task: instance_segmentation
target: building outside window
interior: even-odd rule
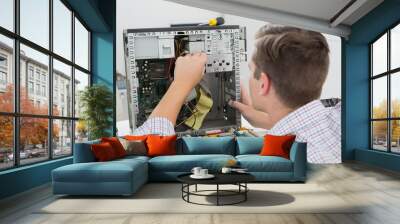
[[[0,91],[4,92],[6,90],[7,84],[7,66],[8,62],[7,60],[7,56],[3,54],[0,54]]]
[[[10,0],[1,3],[3,9],[7,10],[12,9],[9,13],[13,16],[15,21],[19,21],[17,29],[11,29],[0,20],[0,26],[8,30],[7,32],[0,29],[0,122],[2,126],[0,134],[0,170],[8,169],[61,157],[72,155],[74,141],[87,139],[86,134],[86,126],[78,122],[80,114],[75,112],[71,106],[79,102],[78,92],[82,89],[65,88],[65,86],[89,85],[90,81],[83,84],[81,80],[90,80],[90,43],[89,39],[90,33],[85,24],[77,18],[74,11],[61,0],[19,0],[19,8],[14,10],[14,1]],[[15,75],[13,71],[16,64],[14,52],[19,58],[19,74]],[[19,88],[15,88],[14,77],[17,76],[20,84]],[[57,100],[62,93],[63,106],[57,105]],[[15,104],[21,109],[18,113],[13,110]],[[11,88],[1,89],[2,82]],[[62,87],[59,83],[60,79],[64,82]],[[18,133],[14,134],[14,129],[19,129]],[[14,95],[20,96],[15,100]],[[50,86],[50,79],[54,81]],[[38,134],[32,136],[33,131]],[[18,9],[18,14],[13,12]],[[54,46],[49,46],[51,41]],[[88,49],[78,49],[84,47]],[[74,76],[78,73],[78,78]],[[20,91],[18,95],[14,93]],[[20,49],[17,53],[16,49]]]
[[[0,54],[0,67],[2,68],[6,68],[7,66],[7,57],[4,55]]]
[[[46,82],[46,74],[44,73],[43,72],[41,76],[42,78],[42,82]]]
[[[36,72],[36,80],[39,81],[40,81],[40,73],[41,75],[40,70],[37,69]]]
[[[399,90],[400,82],[400,24],[399,24],[389,29],[370,44],[371,60],[370,90],[371,94],[371,149],[395,153],[400,153],[400,94]]]
[[[28,90],[29,94],[34,94],[34,85],[32,81],[29,81],[28,84]]]
[[[36,95],[40,96],[39,95],[41,94],[40,89],[40,84],[36,84]]]
[[[42,85],[42,96],[46,97],[46,86]]]
[[[29,73],[29,79],[32,79],[33,81],[34,77],[34,70],[32,66],[29,66],[28,75]]]
[[[5,85],[7,84],[7,76],[6,72],[2,71],[0,71],[0,84]]]

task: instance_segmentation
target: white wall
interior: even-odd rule
[[[254,35],[258,28],[268,22],[250,19],[232,15],[222,15],[221,13],[195,8],[161,0],[148,0],[144,1],[134,0],[117,0],[117,71],[125,75],[125,64],[123,50],[123,29],[155,27],[168,27],[172,23],[206,22],[211,18],[219,16],[224,16],[226,24],[246,26],[247,32],[247,37],[248,55],[250,56],[254,46]],[[341,97],[341,38],[330,35],[326,35],[331,52],[330,56],[331,64],[326,84],[324,86],[321,98],[336,97]],[[248,68],[247,63],[242,63],[241,70],[242,79],[245,84],[248,77]]]

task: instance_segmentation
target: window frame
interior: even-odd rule
[[[400,117],[392,117],[392,104],[391,93],[392,89],[391,82],[392,76],[400,72],[400,67],[395,68],[391,69],[391,50],[392,52],[391,43],[391,32],[395,27],[400,26],[400,21],[393,24],[368,44],[369,48],[369,111],[369,148],[370,150],[383,152],[395,154],[400,154],[400,152],[396,152],[392,151],[392,121],[399,121]],[[385,118],[373,118],[373,81],[377,79],[382,77],[386,77],[387,95],[387,103],[386,107],[387,113]],[[379,74],[373,75],[373,44],[386,34],[387,36],[387,64],[386,71]],[[377,121],[386,121],[387,130],[386,131],[387,138],[386,139],[386,149],[385,151],[374,148],[374,143],[373,122]]]
[[[54,19],[53,14],[53,0],[48,0],[49,8],[49,44],[48,49],[39,45],[20,35],[20,0],[13,0],[13,7],[14,12],[13,23],[14,30],[12,31],[0,26],[0,35],[13,39],[13,56],[12,73],[14,81],[14,89],[13,112],[0,112],[0,116],[11,116],[13,120],[13,152],[14,156],[13,166],[10,167],[0,168],[0,172],[21,167],[45,162],[51,160],[56,160],[72,156],[74,151],[75,135],[75,123],[80,119],[75,114],[75,109],[73,106],[70,116],[59,116],[53,115],[53,59],[57,60],[67,65],[71,66],[71,78],[72,106],[75,102],[75,90],[74,86],[75,78],[75,69],[87,74],[89,78],[88,86],[92,86],[91,61],[91,41],[92,31],[78,14],[72,8],[65,0],[59,0],[67,9],[71,11],[71,16],[70,20],[71,24],[71,58],[67,59],[53,51],[53,23]],[[21,113],[20,108],[20,45],[22,44],[48,56],[49,60],[48,67],[48,81],[46,87],[48,99],[48,113],[45,115]],[[20,119],[25,117],[32,118],[46,118],[48,123],[47,149],[48,153],[47,157],[40,161],[31,163],[21,164],[20,157]],[[71,153],[67,155],[57,156],[52,155],[54,151],[53,142],[53,121],[64,120],[71,122]],[[88,70],[75,63],[75,18],[81,23],[88,32]],[[33,70],[33,78],[34,84],[36,79],[36,70]],[[27,81],[30,80],[30,73],[26,74]],[[40,78],[38,83],[42,83]]]

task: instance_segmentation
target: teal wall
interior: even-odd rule
[[[110,134],[115,135],[115,126],[116,120],[115,113],[116,115],[115,106],[116,101],[115,96],[116,92],[114,82],[115,84],[115,79],[114,74],[116,74],[115,69],[115,51],[114,42],[115,36],[113,32],[106,33],[92,33],[92,67],[92,83],[99,83],[108,86],[113,93],[114,98],[113,115],[113,126],[109,128]]]
[[[343,140],[343,160],[356,160],[394,170],[399,170],[400,164],[400,157],[370,150],[369,149],[370,134],[369,113],[370,98],[369,93],[369,44],[378,36],[394,24],[400,22],[400,0],[386,0],[351,27],[351,34],[348,40],[342,41],[343,47],[342,56],[344,77],[342,85],[344,88],[343,94],[344,102],[342,122],[344,127],[342,136]]]
[[[115,94],[115,69],[116,65],[115,55],[116,5],[116,0],[66,0],[77,13],[82,20],[89,28],[92,33],[91,42],[92,46],[91,55],[91,60],[92,82],[106,84]],[[51,171],[56,168],[62,166],[72,163],[72,157],[49,161],[8,170],[0,172],[0,199],[16,194],[47,183],[51,180]],[[114,125],[110,128],[110,132],[115,132],[115,95],[114,93],[114,116],[112,117]]]
[[[56,168],[62,166],[67,165],[72,163],[72,157],[57,160],[49,161],[42,163],[21,167],[15,169],[3,171],[0,174],[0,182],[1,186],[0,195],[0,199],[22,192],[38,186],[42,185],[51,181],[51,171]]]

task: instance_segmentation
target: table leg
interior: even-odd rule
[[[184,199],[184,185],[182,182],[181,189],[182,199]]]
[[[247,181],[245,184],[245,201],[247,201],[247,191],[248,193],[247,185]]]
[[[217,184],[217,206],[219,206],[219,184]]]
[[[188,190],[187,197],[187,201],[190,202],[189,198],[190,192],[190,184],[188,184],[187,187],[187,192]]]
[[[195,184],[195,192],[197,192],[198,191],[197,184]]]

